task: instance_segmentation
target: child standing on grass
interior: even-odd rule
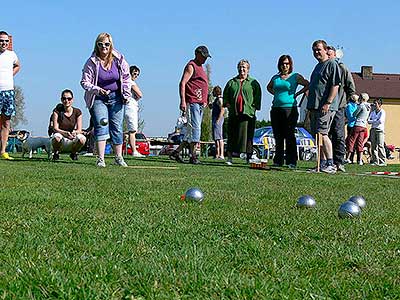
[[[224,145],[223,134],[224,114],[225,110],[223,106],[222,90],[220,86],[215,86],[213,89],[212,94],[215,98],[212,104],[212,129],[213,139],[215,142],[216,150],[216,154],[215,158],[217,159],[224,160]]]

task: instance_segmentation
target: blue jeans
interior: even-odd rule
[[[190,143],[195,143],[200,142],[201,130],[201,125],[203,116],[203,112],[204,108],[202,104],[196,103],[191,103],[193,104],[188,104],[186,109],[187,119],[187,128],[184,140]]]
[[[90,109],[90,113],[92,117],[94,125],[94,134],[96,141],[103,141],[109,139],[111,135],[112,144],[119,145],[123,144],[123,126],[124,108],[121,96],[113,91],[108,97],[96,96],[93,105]],[[99,121],[103,119],[108,119],[108,124],[102,126]]]

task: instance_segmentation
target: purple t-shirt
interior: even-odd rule
[[[105,70],[101,64],[100,65],[98,77],[98,86],[106,90],[109,90],[113,92],[119,90],[118,85],[120,77],[116,62],[113,59],[111,67],[109,70]]]

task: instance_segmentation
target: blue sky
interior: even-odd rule
[[[22,87],[25,95],[27,124],[19,126],[32,131],[36,135],[46,135],[48,120],[53,107],[58,103],[61,90],[68,87],[75,92],[75,105],[83,110],[85,128],[88,124],[89,114],[83,102],[83,91],[79,84],[82,67],[92,50],[96,36],[101,32],[108,32],[112,34],[116,48],[125,55],[129,63],[138,65],[143,70],[138,83],[144,93],[142,118],[146,121],[144,131],[148,136],[164,136],[172,130],[179,113],[179,102],[178,85],[184,65],[192,58],[195,47],[201,44],[207,45],[212,56],[209,61],[212,71],[212,83],[223,87],[230,78],[236,75],[236,63],[244,57],[251,62],[251,75],[257,79],[263,87],[262,109],[258,114],[258,119],[269,119],[269,108],[272,99],[264,87],[276,72],[276,61],[281,54],[289,54],[293,57],[295,70],[308,78],[316,62],[311,53],[311,43],[317,39],[325,39],[329,44],[342,46],[345,54],[343,60],[352,71],[359,71],[362,65],[372,65],[376,73],[400,73],[400,45],[398,40],[400,1],[390,1],[266,1],[207,0],[199,1],[74,1],[24,1],[2,1],[1,28],[14,36],[14,49],[19,57],[22,67],[14,82]]]

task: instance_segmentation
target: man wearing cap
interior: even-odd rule
[[[0,155],[1,159],[12,160],[13,158],[9,156],[6,150],[10,128],[10,117],[15,115],[14,83],[13,77],[17,74],[20,69],[20,64],[17,56],[14,51],[8,49],[10,41],[8,33],[4,31],[0,31],[0,112],[1,134],[1,146]]]
[[[346,172],[344,166],[346,153],[345,130],[345,111],[348,100],[351,96],[355,94],[355,84],[350,71],[344,63],[340,61],[336,54],[336,49],[332,46],[327,46],[329,59],[334,59],[339,65],[341,74],[340,79],[340,83],[338,91],[338,109],[335,114],[331,127],[329,134],[332,142],[333,154],[333,158],[334,164],[338,171]]]
[[[334,117],[338,107],[337,95],[340,83],[340,69],[336,61],[329,59],[327,52],[327,43],[322,40],[318,40],[313,43],[312,47],[313,55],[317,59],[318,63],[312,72],[310,81],[307,108],[310,112],[310,121],[312,135],[321,135],[322,143],[320,154],[320,170],[314,169],[320,171],[332,174],[337,172],[333,162],[332,144],[328,135]]]
[[[183,141],[175,151],[170,156],[170,158],[182,163],[183,161],[179,154],[182,149],[189,144],[190,161],[189,162],[193,164],[200,164],[195,152],[196,146],[200,141],[201,130],[201,126],[203,115],[203,109],[207,106],[208,100],[208,81],[207,76],[202,66],[210,55],[206,46],[200,46],[195,49],[195,58],[189,61],[185,67],[179,86],[180,98],[180,110],[186,114],[187,118],[187,129]]]

